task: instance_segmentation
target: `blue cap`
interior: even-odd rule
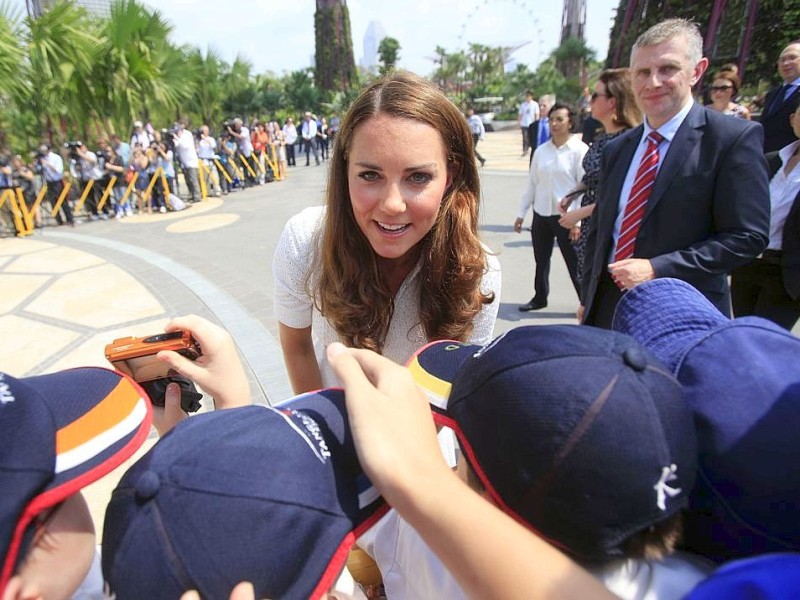
[[[785,554],[770,554],[751,558],[732,561],[723,565],[696,587],[686,596],[684,600],[782,600],[793,597],[800,588],[800,554],[789,553]]]
[[[591,327],[567,326],[531,326],[512,329],[483,348],[449,341],[431,343],[410,359],[409,370],[429,397],[437,422],[454,428],[464,454],[495,502],[505,511],[572,555],[591,562],[624,555],[622,544],[628,537],[672,516],[684,507],[694,482],[696,467],[695,432],[679,385],[669,372],[631,337]]]
[[[342,390],[325,390],[303,395],[276,407],[252,406],[203,414],[181,422],[127,472],[114,492],[106,513],[102,558],[104,576],[116,599],[177,599],[185,590],[196,589],[203,598],[227,598],[232,588],[241,581],[252,581],[258,598],[323,598],[340,574],[354,540],[379,519],[388,508],[360,467],[347,419]]]
[[[106,369],[92,367],[71,369],[50,374],[19,378],[0,372],[0,555],[2,559],[0,574],[0,591],[4,590],[10,578],[24,558],[36,528],[35,516],[61,503],[118,466],[134,454],[149,435],[152,418],[151,403],[140,386],[123,374]]]
[[[700,474],[685,522],[686,543],[691,550],[718,560],[774,551],[800,550],[800,444],[797,437],[800,418],[800,339],[767,320],[751,316],[729,320],[692,286],[677,279],[661,278],[640,285],[625,294],[617,306],[613,328],[636,338],[671,369],[683,386],[694,415],[698,434]]]

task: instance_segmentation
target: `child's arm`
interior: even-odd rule
[[[598,581],[560,552],[510,518],[466,486],[446,466],[439,451],[429,405],[416,386],[407,370],[376,354],[365,350],[348,350],[339,343],[328,346],[328,358],[345,389],[349,419],[361,463],[373,483],[387,500],[420,534],[471,597],[515,599],[556,598],[609,598],[613,597]]]

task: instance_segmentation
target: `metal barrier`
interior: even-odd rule
[[[28,214],[21,188],[18,187],[14,188],[7,188],[0,195],[0,209],[7,201],[10,205],[11,211],[18,237],[23,237],[31,234],[33,230],[32,215]]]

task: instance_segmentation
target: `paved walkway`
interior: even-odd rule
[[[290,168],[289,179],[199,203],[179,213],[137,215],[123,219],[79,224],[76,228],[45,228],[24,239],[0,238],[0,369],[19,377],[86,365],[107,366],[103,347],[118,336],[156,334],[172,316],[194,313],[216,321],[230,331],[236,341],[249,376],[255,403],[277,402],[291,396],[277,337],[277,324],[273,316],[271,262],[277,240],[287,219],[307,206],[323,202],[326,165]],[[496,335],[521,324],[573,323],[577,300],[559,254],[555,252],[551,276],[552,292],[548,309],[534,313],[520,313],[516,308],[532,296],[533,260],[529,233],[515,234],[512,229],[529,162],[520,156],[518,130],[489,132],[478,148],[487,161],[482,173],[481,235],[486,244],[497,253],[504,273]],[[98,531],[102,526],[105,504],[124,469],[118,469],[86,491]]]

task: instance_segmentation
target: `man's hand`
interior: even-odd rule
[[[517,218],[514,223],[514,230],[516,233],[520,233],[522,228],[523,220],[522,218]]]
[[[612,279],[619,288],[623,290],[629,290],[642,283],[651,280],[655,278],[655,272],[651,262],[647,259],[631,258],[612,263],[607,266]]]
[[[576,317],[579,323],[582,323],[584,319],[585,310],[585,306],[582,304],[580,304],[576,312]]]

